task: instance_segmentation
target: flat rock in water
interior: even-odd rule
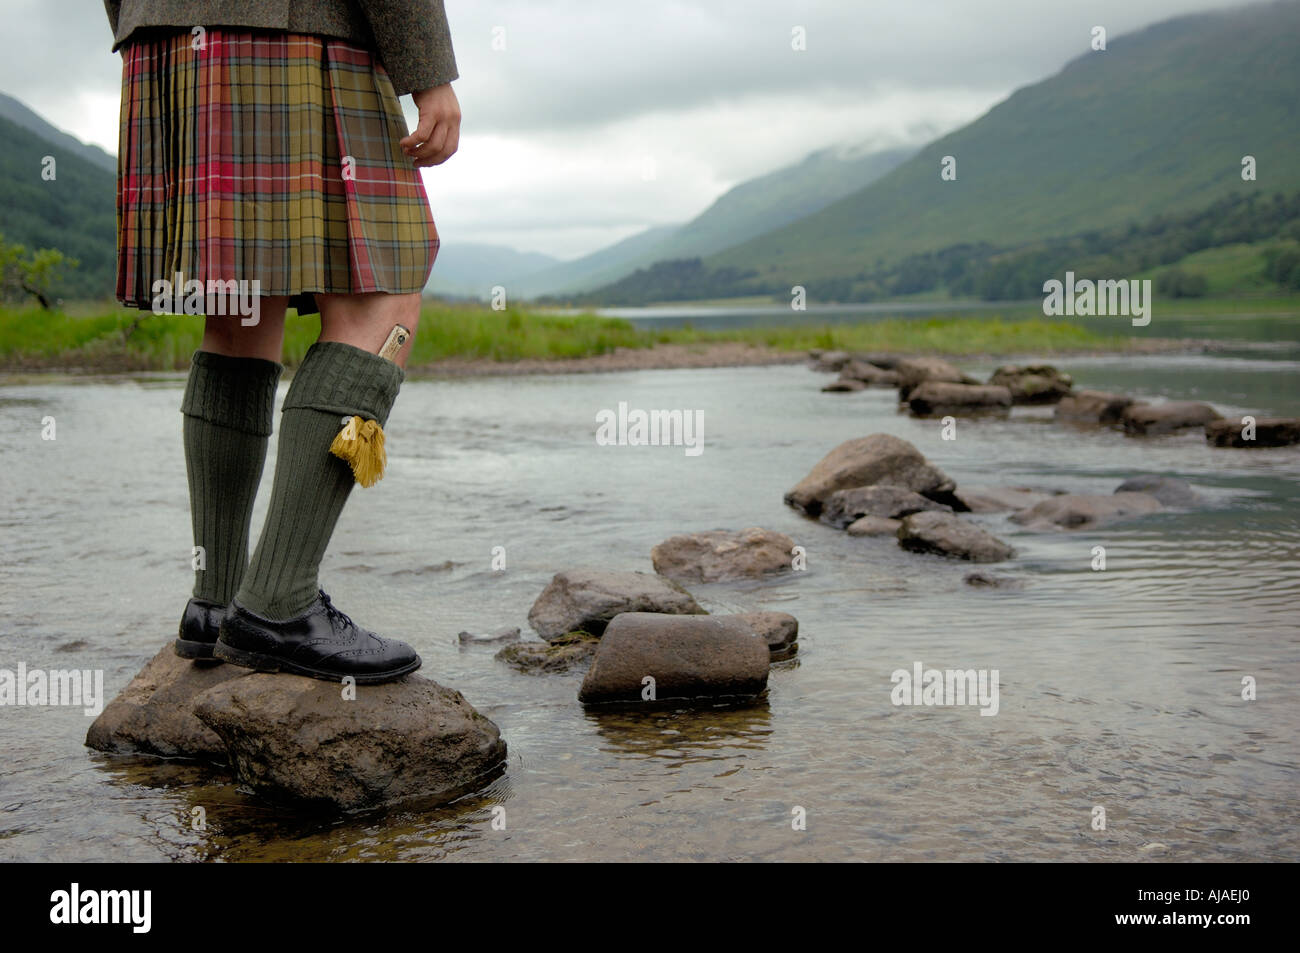
[[[770,661],[781,661],[794,657],[797,652],[798,620],[793,616],[786,613],[771,611],[757,611],[759,612],[738,613],[731,616],[715,616],[715,618],[733,618],[743,620],[756,635],[764,639],[769,649]]]
[[[925,381],[911,390],[907,403],[909,410],[914,416],[929,417],[951,415],[956,416],[1008,414],[1012,405],[1011,391],[1006,386],[964,384],[932,381]]]
[[[539,636],[549,641],[575,631],[583,631],[599,636],[611,619],[623,612],[648,612],[678,614],[705,614],[704,610],[685,589],[675,582],[658,575],[642,572],[575,569],[557,573],[532,606],[528,615],[529,623]]]
[[[651,548],[651,560],[656,572],[673,580],[696,582],[712,582],[745,578],[755,578],[791,570],[795,542],[789,536],[757,527],[750,527],[737,532],[718,530],[673,536]]]
[[[1158,499],[1146,493],[1118,492],[1110,495],[1069,494],[1052,497],[1028,509],[1013,514],[1009,519],[1033,529],[1084,529],[1115,520],[1157,512],[1164,509]]]
[[[1115,493],[1144,493],[1153,496],[1165,507],[1182,508],[1192,508],[1200,505],[1205,501],[1187,482],[1180,479],[1158,475],[1142,475],[1127,479],[1116,488]]]
[[[888,369],[884,369],[866,361],[859,360],[855,358],[846,363],[840,372],[840,381],[856,381],[870,386],[881,387],[895,387],[898,383],[898,375],[896,371]]]
[[[718,699],[751,698],[766,689],[771,652],[766,638],[755,633],[751,625],[736,617],[680,616],[636,612],[621,614],[609,624],[577,696],[582,703],[628,702],[644,704],[673,699]]]
[[[935,512],[921,512],[905,518],[897,534],[900,546],[910,551],[935,554],[982,563],[1002,561],[1014,557],[1014,550],[1010,546],[976,525],[954,514]]]
[[[846,529],[847,534],[851,536],[871,537],[886,536],[895,537],[901,525],[901,520],[871,516],[864,516],[849,525]]]
[[[600,637],[583,632],[574,632],[561,636],[550,642],[521,642],[504,647],[494,657],[522,672],[532,674],[551,674],[564,673],[587,664],[594,655]]]
[[[1205,425],[1207,442],[1218,447],[1251,448],[1278,447],[1300,443],[1300,418],[1275,418],[1261,417],[1255,419],[1252,427],[1240,419],[1225,419],[1213,421]],[[1253,431],[1253,437],[1247,438]]]
[[[909,442],[889,434],[879,433],[842,443],[825,456],[799,483],[784,495],[786,504],[810,516],[819,516],[826,499],[837,490],[879,484],[903,487],[944,503],[949,503],[955,484],[948,476],[927,462],[924,456]]]
[[[888,485],[878,484],[835,491],[827,498],[820,517],[821,521],[838,528],[844,528],[865,516],[873,516],[893,520],[897,520],[913,513],[930,510],[952,512],[951,508],[905,488]]]
[[[1101,425],[1113,425],[1119,422],[1124,411],[1137,402],[1133,398],[1123,394],[1093,390],[1081,390],[1064,397],[1056,404],[1055,415],[1058,420]]]
[[[105,708],[90,726],[85,742],[88,747],[105,752],[148,754],[226,760],[227,752],[220,738],[196,717],[192,708],[195,697],[217,685],[252,674],[250,670],[222,663],[198,663],[178,657],[169,641]]]
[[[1016,511],[1028,508],[1051,497],[1051,494],[1020,487],[989,487],[987,488],[963,488],[956,491],[956,495],[971,513],[986,513]]]
[[[1203,427],[1213,421],[1223,418],[1208,404],[1191,401],[1168,401],[1160,404],[1132,404],[1121,413],[1120,424],[1127,433],[1138,435],[1158,435],[1195,427]]]
[[[897,362],[894,368],[898,376],[899,396],[900,402],[907,402],[913,389],[923,382],[928,381],[975,384],[980,382],[964,374],[948,361],[939,358],[922,357],[904,359]]]
[[[272,799],[321,802],[346,810],[389,804],[416,797],[440,804],[477,788],[506,758],[506,746],[496,725],[476,711],[460,693],[417,675],[378,685],[351,686],[293,675],[256,673],[212,687],[195,700],[195,714],[224,741],[239,780]],[[355,699],[344,697],[347,689],[355,693]]]
[[[850,393],[865,390],[867,386],[864,382],[854,379],[839,379],[824,385],[821,389],[822,392],[834,393]]]
[[[1006,365],[997,368],[989,380],[989,384],[1007,387],[1015,405],[1039,405],[1056,403],[1070,394],[1073,384],[1072,378],[1051,365],[1039,364],[1026,366]]]

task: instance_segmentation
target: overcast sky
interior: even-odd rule
[[[739,0],[446,0],[460,76],[454,85],[464,116],[459,153],[425,175],[443,241],[488,242],[572,259],[653,225],[688,220],[733,185],[835,144],[881,148],[922,142],[973,120],[1016,88],[1055,74],[1068,60],[1087,51],[1092,27],[1102,24],[1112,37],[1182,13],[1244,5],[1246,0]],[[0,90],[21,100],[58,127],[116,153],[120,67],[100,0],[1,0]],[[792,50],[793,28],[805,29],[807,50]],[[505,50],[492,49],[495,29],[504,28]],[[414,107],[404,98],[409,122],[414,123]]]

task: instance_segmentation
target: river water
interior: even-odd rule
[[[0,859],[435,860],[1300,860],[1297,723],[1300,719],[1300,448],[1244,451],[1208,448],[1199,432],[1145,440],[1062,428],[1041,411],[1019,410],[1007,421],[960,422],[956,441],[942,441],[938,424],[898,414],[892,391],[822,395],[824,377],[801,366],[408,381],[389,423],[390,474],[376,489],[354,492],[322,570],[322,585],[363,625],[412,642],[426,661],[422,673],[458,689],[501,728],[510,750],[507,771],[487,789],[447,806],[332,817],[294,815],[240,791],[220,769],[167,760],[103,756],[81,746],[90,718],[74,708],[1,708]],[[110,698],[171,635],[190,586],[187,496],[180,440],[179,374],[101,379],[10,379],[1,386],[0,668],[102,668]],[[648,714],[586,712],[575,700],[581,675],[525,676],[494,660],[495,646],[458,646],[455,634],[520,624],[552,573],[573,566],[650,570],[650,547],[676,532],[758,525],[790,534],[807,549],[808,570],[766,581],[689,587],[710,611],[781,610],[800,618],[799,658],[774,666],[766,698],[747,708],[672,709]],[[1104,494],[1135,473],[1185,477],[1207,500],[1196,512],[1169,512],[1083,534],[1031,534],[997,515],[978,519],[1018,549],[1017,559],[991,569],[1023,581],[1022,590],[976,590],[961,582],[970,565],[902,552],[891,539],[855,539],[800,517],[782,504],[782,494],[838,442],[879,431],[907,438],[962,485],[1025,485]],[[1059,359],[1081,385],[1213,401],[1222,412],[1300,415],[1300,348],[1251,346],[1212,355]],[[625,400],[630,407],[702,410],[705,452],[690,457],[679,447],[596,446],[594,415]],[[890,674],[914,666],[998,670],[1001,698],[994,718],[969,707],[893,706]],[[506,547],[506,572],[490,570],[495,546]],[[56,418],[56,440],[40,439],[43,417]],[[1106,547],[1106,570],[1091,570],[1094,546]],[[191,829],[193,807],[206,811],[207,830]],[[1242,700],[1243,677],[1255,679],[1257,699]],[[505,830],[493,829],[494,807],[505,807]],[[992,365],[966,361],[964,369],[985,376]],[[1093,830],[1095,807],[1105,809],[1105,830]]]

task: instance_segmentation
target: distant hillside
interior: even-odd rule
[[[115,287],[116,224],[115,207],[115,173],[83,157],[83,151],[63,142],[53,142],[9,120],[0,118],[0,205],[3,209],[0,228],[7,241],[21,243],[32,249],[53,248],[79,260],[81,267],[71,270],[63,284],[53,289],[56,298],[111,298]],[[56,159],[56,178],[50,182],[42,178],[43,158],[49,154]]]
[[[793,284],[803,284],[815,300],[821,289],[840,288],[904,258],[965,243],[1006,246],[1151,220],[1161,214],[1193,210],[1226,195],[1290,193],[1300,187],[1300,108],[1300,2],[1291,1],[1169,20],[1128,36],[1111,37],[1106,52],[1086,52],[1054,77],[1018,91],[974,123],[936,141],[879,181],[783,228],[702,259],[698,273],[683,282],[682,268],[658,268],[665,292],[688,285],[716,294],[788,293]],[[1241,159],[1249,154],[1258,160],[1258,182],[1241,181]],[[957,159],[957,180],[940,181],[941,159],[949,154]],[[648,272],[639,291],[651,300],[667,300],[647,285]]]
[[[465,243],[452,241],[441,246],[426,290],[430,294],[446,296],[487,298],[493,286],[504,285],[513,298],[516,281],[520,277],[557,264],[559,260],[546,254],[521,252],[508,247],[481,243]]]
[[[607,249],[526,278],[517,284],[525,296],[553,295],[558,297],[611,282],[657,260],[712,254],[765,233],[814,212],[880,178],[911,156],[915,149],[871,151],[833,147],[814,152],[796,164],[744,182],[727,191],[695,219],[679,227],[663,226],[643,232]]]
[[[61,148],[64,152],[74,154],[115,176],[117,168],[117,158],[99,147],[83,143],[53,126],[17,99],[0,93],[0,119],[6,119]]]

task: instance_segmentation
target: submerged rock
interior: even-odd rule
[[[1117,424],[1125,410],[1137,402],[1133,398],[1122,394],[1093,390],[1081,390],[1063,398],[1056,404],[1055,415],[1058,420],[1080,423],[1089,423],[1103,426]]]
[[[485,644],[514,641],[520,638],[520,628],[516,626],[500,628],[489,634],[477,634],[462,630],[458,635],[458,641],[462,644]]]
[[[962,580],[966,585],[976,588],[985,588],[1011,590],[1017,590],[1025,588],[1023,580],[1014,577],[981,572],[973,572],[965,575]]]
[[[771,661],[781,661],[794,657],[798,650],[797,636],[799,627],[797,619],[790,614],[772,611],[760,611],[756,612],[740,613],[731,616],[719,616],[715,618],[731,618],[740,619],[750,626],[751,630],[765,641],[768,646]]]
[[[116,753],[137,753],[225,760],[228,754],[222,740],[193,713],[193,702],[198,695],[222,683],[251,675],[250,670],[222,663],[197,663],[178,657],[169,641],[105,708],[90,726],[85,741],[87,746],[97,750]]]
[[[1028,509],[1013,514],[1009,519],[1033,529],[1085,529],[1118,519],[1154,513],[1164,509],[1158,499],[1146,493],[1128,492],[1117,492],[1111,495],[1093,495],[1069,494],[1052,497]]]
[[[1051,494],[1022,487],[990,487],[986,488],[964,488],[957,491],[956,495],[971,513],[986,513],[1016,511],[1028,508],[1051,497]]]
[[[1185,481],[1167,476],[1153,475],[1142,475],[1127,479],[1116,488],[1115,493],[1146,493],[1156,498],[1163,506],[1178,508],[1193,508],[1203,503],[1203,498]]]
[[[1279,447],[1300,443],[1300,418],[1277,418],[1261,417],[1255,419],[1253,426],[1254,439],[1246,439],[1246,434],[1250,432],[1241,419],[1225,419],[1212,421],[1204,426],[1208,444],[1219,447],[1250,448]]]
[[[897,534],[900,546],[910,551],[935,554],[982,563],[1003,561],[1014,556],[1014,550],[1010,546],[976,525],[951,513],[921,512],[905,518]]]
[[[544,673],[548,674],[563,673],[588,663],[594,655],[600,637],[583,632],[572,632],[561,636],[549,642],[521,642],[504,647],[494,657],[522,672],[531,674]]]
[[[582,703],[628,702],[645,704],[672,699],[708,698],[713,699],[752,698],[766,688],[771,653],[766,638],[760,636],[741,618],[721,616],[688,616],[633,612],[619,615],[607,627],[577,696]]]
[[[927,417],[951,415],[960,416],[983,414],[1008,414],[1012,405],[1011,391],[1004,386],[976,385],[931,381],[925,381],[911,390],[907,403],[911,413],[916,416]]]
[[[795,543],[789,536],[757,527],[750,527],[737,532],[719,530],[673,536],[651,548],[651,558],[655,571],[661,575],[679,581],[706,582],[758,577],[790,570]]]
[[[496,725],[480,714],[457,692],[415,674],[381,685],[351,686],[356,698],[348,700],[341,684],[292,675],[254,673],[210,688],[195,700],[195,714],[224,741],[239,780],[266,796],[276,799],[324,802],[346,810],[388,804],[417,796],[442,803],[474,789],[506,759],[506,746]]]
[[[923,455],[909,442],[888,434],[880,433],[842,443],[825,456],[799,483],[784,495],[785,503],[810,516],[819,516],[826,499],[837,490],[879,484],[902,487],[950,505],[955,483],[944,473],[928,463]]]
[[[1120,418],[1120,424],[1127,433],[1138,435],[1157,435],[1194,427],[1202,427],[1211,422],[1223,418],[1209,405],[1201,402],[1187,401],[1168,401],[1160,404],[1132,404],[1123,411]]]
[[[1071,376],[1061,372],[1053,366],[1044,364],[1026,366],[1006,365],[997,368],[990,378],[988,384],[1008,387],[1014,405],[1038,405],[1056,403],[1071,393],[1073,382]]]
[[[837,528],[845,528],[863,517],[871,516],[894,520],[898,520],[913,513],[930,510],[951,512],[951,507],[937,502],[906,488],[884,484],[877,484],[835,491],[826,499],[820,518],[824,522]]]
[[[706,614],[704,610],[682,586],[661,576],[643,572],[576,569],[557,573],[535,601],[528,614],[528,622],[540,637],[550,641],[574,631],[583,631],[599,636],[611,619],[624,612],[648,612],[674,614]]]

